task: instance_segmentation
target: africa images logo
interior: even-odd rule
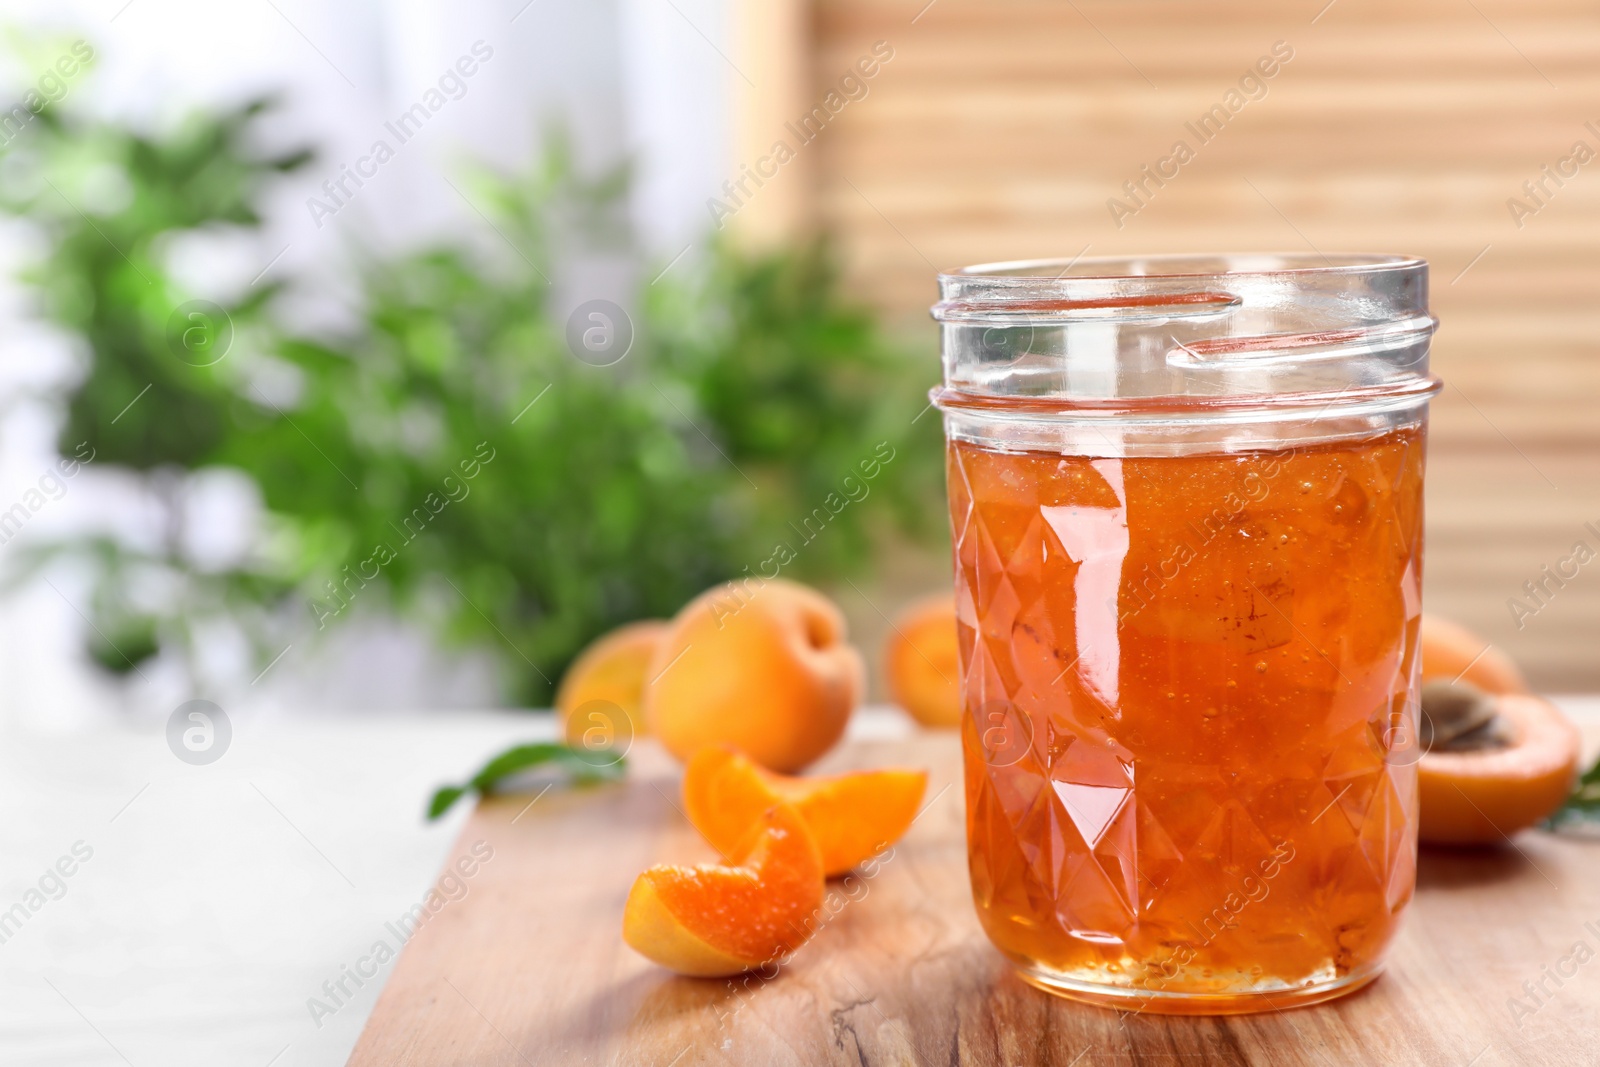
[[[170,714],[166,728],[166,737],[169,748],[178,759],[191,765],[202,766],[215,762],[224,755],[231,743],[232,732],[230,720],[222,708],[209,700],[195,699],[182,704]]]

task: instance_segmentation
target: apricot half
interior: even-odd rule
[[[927,772],[919,769],[889,768],[808,778],[783,776],[768,772],[732,748],[717,746],[703,749],[688,763],[683,788],[686,814],[693,825],[726,858],[737,855],[764,812],[780,801],[787,801],[800,814],[817,843],[827,877],[845,873],[898,840],[914,820],[927,783]]]
[[[1420,625],[1421,673],[1423,683],[1436,681],[1465,682],[1487,693],[1528,693],[1528,686],[1520,670],[1507,654],[1459,624],[1437,616],[1423,614]]]
[[[1489,695],[1457,685],[1455,694],[1442,694],[1436,685],[1423,690],[1424,714],[1432,701],[1452,699],[1461,705],[1450,716],[1462,729],[1454,734],[1441,725],[1441,736],[1418,762],[1420,840],[1442,844],[1495,844],[1517,831],[1533,825],[1560,807],[1570,793],[1581,755],[1581,738],[1577,729],[1555,706],[1539,698],[1521,693]],[[1474,708],[1467,703],[1479,700],[1486,702]]]
[[[919,722],[927,726],[952,727],[959,725],[962,707],[955,600],[953,594],[941,594],[912,603],[897,616],[885,649],[886,676],[893,699]]]
[[[612,746],[620,734],[631,736],[644,732],[641,704],[649,664],[669,626],[663,620],[646,620],[625,624],[596,639],[581,652],[563,676],[554,698],[568,744],[589,749]],[[629,718],[627,724],[610,721],[615,715],[612,705]]]
[[[837,742],[862,694],[865,674],[861,655],[846,642],[845,620],[835,605],[816,590],[784,580],[715,586],[685,606],[675,618],[649,666],[643,704],[649,730],[682,762],[707,745],[732,744],[769,769],[789,773],[815,761]]]
[[[748,846],[736,865],[655,866],[639,875],[624,905],[623,939],[642,955],[679,974],[703,977],[729,976],[785,959],[814,933],[824,890],[822,860],[815,841],[795,808],[780,802],[760,815],[747,838]]]

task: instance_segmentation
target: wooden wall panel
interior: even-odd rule
[[[819,0],[812,10],[811,94],[815,100],[880,39],[894,47],[894,58],[812,145],[808,179],[815,219],[842,237],[855,287],[885,310],[916,319],[934,298],[933,267],[1033,256],[1243,249],[1371,249],[1422,253],[1435,265],[1436,369],[1452,385],[1434,407],[1427,586],[1431,606],[1482,630],[1515,654],[1544,687],[1600,690],[1600,561],[1586,568],[1519,631],[1506,603],[1541,566],[1567,553],[1600,514],[1600,158],[1586,165],[1519,229],[1505,202],[1581,140],[1600,153],[1600,8],[1574,0],[1437,0],[1195,4],[1146,0]],[[1144,164],[1164,155],[1185,129],[1280,39],[1294,48],[1294,59],[1135,216],[1116,227],[1105,203]]]

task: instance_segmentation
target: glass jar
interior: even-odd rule
[[[964,706],[963,730],[969,864],[977,911],[988,936],[1029,982],[1058,994],[1135,1011],[1216,1015],[1311,1003],[1355,990],[1378,975],[1415,881],[1418,644],[1426,412],[1439,383],[1428,373],[1427,263],[1398,255],[1229,255],[1026,262],[977,266],[939,276],[944,384],[931,395],[945,419]]]

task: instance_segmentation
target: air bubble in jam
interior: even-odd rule
[[[1268,452],[1106,459],[994,450],[957,440],[948,453],[958,599],[973,606],[959,624],[963,671],[969,861],[978,911],[991,940],[1025,972],[1100,986],[1218,998],[1307,987],[1377,967],[1414,887],[1415,768],[1385,751],[1391,707],[1408,706],[1420,573],[1422,429],[1414,425],[1373,439]],[[1033,725],[1031,746],[1003,762],[984,758],[972,712],[998,706]]]

